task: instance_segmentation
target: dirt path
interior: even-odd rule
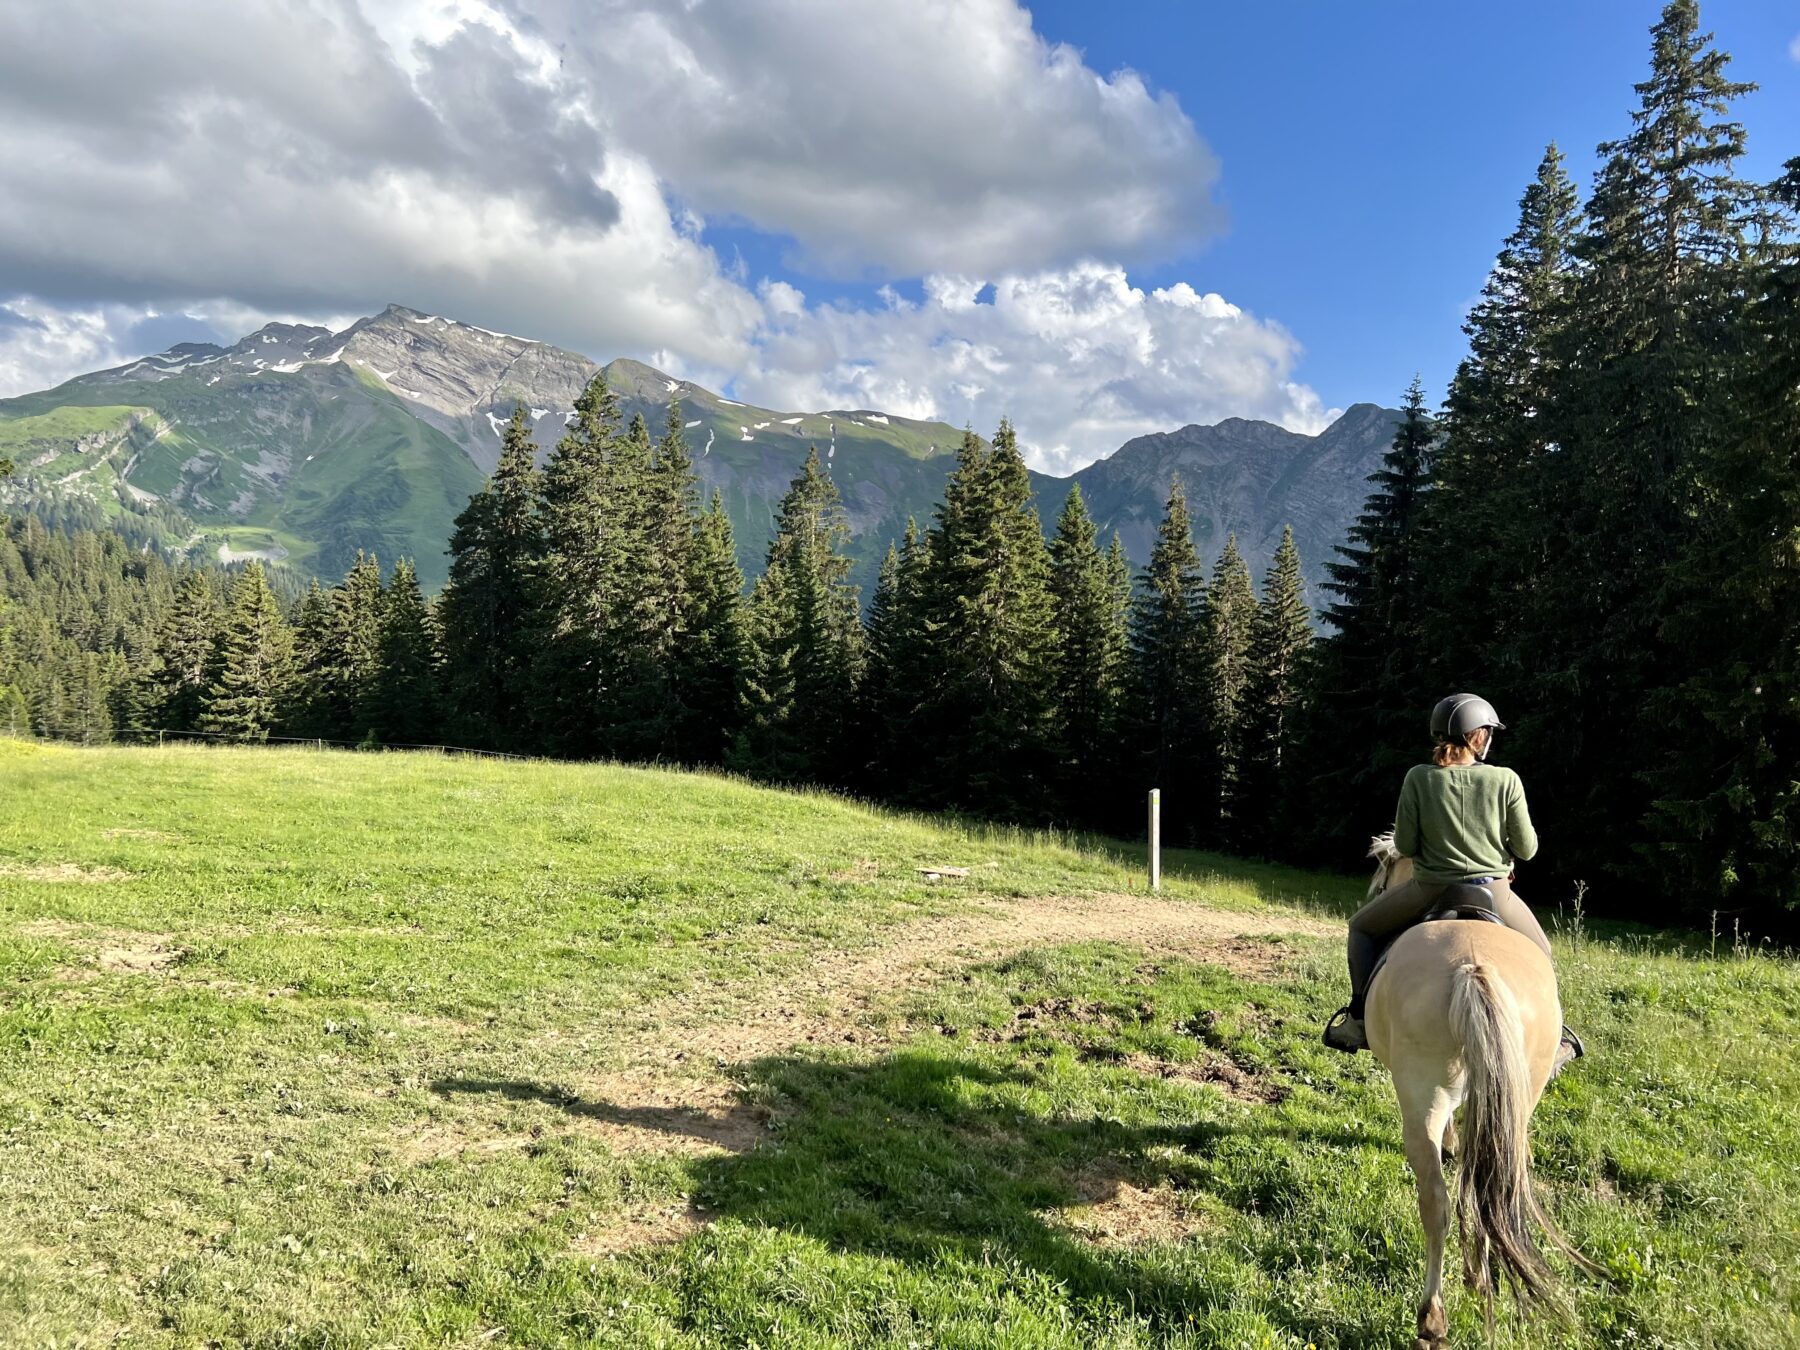
[[[617,1152],[696,1155],[747,1152],[763,1141],[769,1120],[766,1110],[742,1098],[732,1069],[802,1044],[880,1046],[896,1031],[876,1025],[871,1014],[895,993],[970,965],[1028,949],[1088,942],[1117,942],[1266,978],[1291,958],[1291,950],[1265,939],[1282,935],[1325,936],[1341,932],[1339,925],[1291,914],[1222,910],[1142,896],[1111,895],[982,902],[970,912],[883,929],[873,944],[855,950],[822,950],[808,960],[803,974],[745,992],[691,993],[648,1003],[608,1040],[615,1068],[579,1080],[576,1094],[556,1102],[572,1126]],[[1192,1226],[1175,1200],[1107,1177],[1071,1221],[1099,1241],[1135,1241]],[[710,1217],[686,1202],[630,1208],[581,1236],[577,1249],[588,1255],[615,1255],[646,1245],[677,1241],[706,1224]],[[531,1136],[482,1136],[476,1122],[441,1123],[399,1144],[406,1162],[527,1146]]]
[[[1107,941],[1224,966],[1253,977],[1267,977],[1289,957],[1282,947],[1262,939],[1281,934],[1327,935],[1341,931],[1333,924],[1293,915],[1221,910],[1140,896],[1103,896],[983,902],[974,912],[911,923],[883,932],[875,944],[861,949],[820,952],[800,975],[726,1004],[691,994],[648,1003],[614,1043],[616,1068],[581,1080],[578,1097],[568,1108],[585,1130],[603,1138],[614,1151],[703,1153],[748,1150],[762,1138],[767,1117],[741,1099],[731,1078],[732,1068],[806,1044],[877,1046],[890,1038],[888,1030],[870,1025],[870,1012],[898,991],[965,966],[1036,947]]]
[[[818,953],[803,975],[754,994],[754,1005],[736,1008],[723,1020],[707,1016],[712,1008],[689,994],[648,1004],[627,1035],[625,1046],[633,1064],[727,1065],[745,1062],[807,1042],[858,1040],[857,1025],[872,1006],[898,990],[959,967],[1031,948],[1090,942],[1118,942],[1193,960],[1221,964],[1246,975],[1267,976],[1284,960],[1280,948],[1256,939],[1278,934],[1331,935],[1342,927],[1301,916],[1223,910],[1141,896],[1115,895],[984,902],[976,912],[916,922],[887,930],[873,947]]]

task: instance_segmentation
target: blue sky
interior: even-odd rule
[[[183,338],[236,338],[274,318],[341,325],[393,303],[555,343],[603,360],[628,355],[761,406],[798,412],[862,408],[989,429],[1010,416],[1035,467],[1068,473],[1143,433],[1241,415],[1314,432],[1352,402],[1396,402],[1416,371],[1437,401],[1463,349],[1460,328],[1546,143],[1556,138],[1585,187],[1597,142],[1625,132],[1660,3],[1373,4],[908,0],[354,0],[202,7],[185,0],[23,0],[0,7],[0,112],[10,133],[0,164],[0,398],[132,359]],[[1766,180],[1800,147],[1800,5],[1706,0],[1702,20],[1757,92],[1739,106],[1751,140],[1745,173]]]
[[[1130,66],[1176,99],[1223,164],[1217,194],[1229,213],[1222,237],[1131,270],[1134,284],[1153,287],[1185,279],[1288,327],[1305,349],[1295,373],[1335,408],[1366,400],[1393,405],[1416,371],[1438,400],[1464,351],[1463,314],[1479,292],[1500,242],[1516,223],[1518,199],[1549,141],[1556,140],[1585,195],[1600,142],[1623,134],[1648,62],[1649,30],[1661,15],[1661,0],[1578,4],[1515,0],[1503,7],[1432,3],[1238,5],[1169,0],[1099,5],[1078,0],[1042,0],[1030,7],[1037,31],[1078,48],[1098,73]],[[1771,180],[1800,144],[1800,4],[1705,0],[1701,19],[1733,59],[1730,75],[1762,86],[1739,105],[1750,140],[1745,176]],[[717,232],[762,268],[782,271],[790,242],[744,230]],[[871,288],[794,276],[810,295],[859,297]]]

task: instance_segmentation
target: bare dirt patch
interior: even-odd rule
[[[602,1224],[579,1235],[572,1248],[578,1256],[611,1258],[649,1247],[672,1245],[705,1228],[711,1217],[688,1201],[670,1205],[635,1208],[609,1218]]]
[[[1165,1182],[1147,1190],[1122,1177],[1101,1174],[1078,1179],[1077,1187],[1084,1200],[1051,1213],[1054,1225],[1101,1246],[1129,1248],[1181,1242],[1208,1226],[1206,1218],[1189,1205],[1184,1197]]]
[[[138,974],[150,974],[164,971],[180,963],[189,953],[169,935],[103,928],[51,918],[41,918],[20,926],[19,931],[26,936],[50,938],[70,944],[83,952],[90,966],[62,972],[66,981],[79,982],[92,978],[91,970]]]
[[[1141,1073],[1167,1080],[1188,1082],[1217,1087],[1230,1097],[1245,1104],[1260,1106],[1277,1104],[1289,1094],[1287,1085],[1220,1052],[1210,1051],[1190,1061],[1169,1061],[1142,1054],[1129,1056],[1124,1062],[1125,1066]]]
[[[65,862],[50,864],[0,864],[0,876],[35,882],[93,884],[100,884],[132,880],[133,874],[118,868],[107,866],[86,867],[78,864]]]

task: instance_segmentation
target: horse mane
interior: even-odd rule
[[[1391,828],[1386,832],[1373,836],[1366,857],[1384,863],[1388,862],[1400,856],[1395,844],[1395,831]]]

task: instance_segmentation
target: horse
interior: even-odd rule
[[[1391,1074],[1402,1117],[1404,1151],[1416,1180],[1421,1221],[1427,1241],[1426,1289],[1418,1311],[1416,1350],[1446,1350],[1448,1327],[1441,1287],[1450,1206],[1443,1162],[1447,1151],[1460,1161],[1456,1206],[1466,1284],[1480,1294],[1491,1329],[1497,1284],[1509,1283],[1520,1306],[1560,1310],[1555,1276],[1533,1236],[1534,1226],[1581,1269],[1599,1272],[1562,1234],[1538,1203],[1531,1177],[1529,1122],[1553,1070],[1563,1021],[1556,979],[1551,963],[1531,940],[1499,924],[1477,921],[1442,921],[1416,924],[1395,938],[1368,990],[1365,1025],[1369,1047]],[[1412,863],[1395,849],[1392,833],[1373,838],[1368,856],[1378,862],[1367,897],[1410,880]],[[1460,1141],[1452,1115],[1461,1108]]]

